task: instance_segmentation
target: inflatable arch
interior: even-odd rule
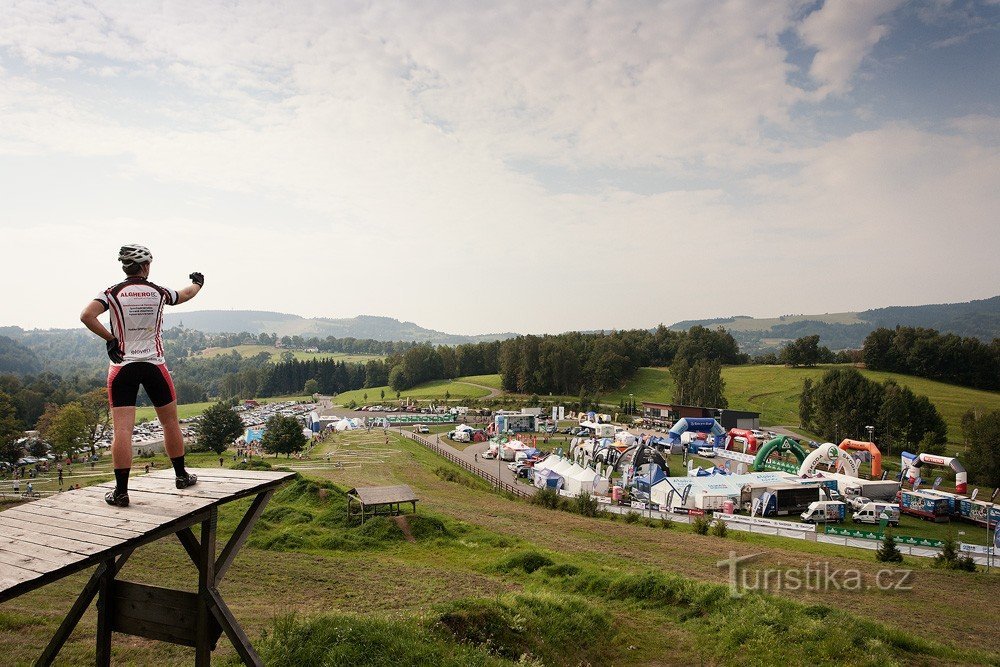
[[[844,449],[840,448],[832,443],[824,443],[806,456],[798,471],[799,475],[811,475],[819,464],[829,464],[833,465],[839,462],[840,466],[838,472],[854,477],[858,477],[858,462]]]
[[[947,457],[924,453],[917,455],[907,452],[903,452],[901,458],[903,470],[907,477],[909,482],[913,483],[919,476],[919,468],[926,465],[951,467],[955,471],[956,485],[956,493],[963,495],[967,493],[968,475],[963,465],[956,459],[952,457]]]
[[[764,465],[771,453],[776,451],[781,453],[788,452],[792,453],[801,465],[807,457],[807,454],[798,442],[787,436],[780,436],[765,443],[757,452],[753,465],[753,471],[765,471]]]
[[[842,450],[868,451],[871,456],[871,478],[878,481],[882,476],[881,454],[877,446],[873,442],[857,441],[849,439],[844,439],[838,447]]]
[[[668,432],[668,440],[670,444],[681,443],[681,433],[691,431],[709,433],[715,438],[713,443],[715,447],[724,448],[726,431],[715,419],[709,418],[680,418]]]
[[[759,442],[753,432],[749,430],[733,428],[728,431],[726,439],[726,450],[742,451],[744,453],[752,455],[756,454],[759,446]],[[742,448],[737,447],[738,444],[743,444]]]
[[[613,460],[606,461],[612,466],[606,475],[610,479],[615,472],[622,472],[627,466],[637,469],[648,462],[659,466],[666,476],[669,476],[669,466],[659,451],[643,442],[629,447]],[[612,447],[611,451],[615,451]]]

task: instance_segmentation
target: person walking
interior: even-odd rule
[[[199,293],[204,283],[204,276],[197,271],[189,275],[192,284],[178,291],[162,287],[148,280],[153,257],[148,248],[134,243],[120,247],[118,259],[127,278],[99,293],[84,309],[79,319],[90,331],[104,340],[110,361],[107,384],[113,420],[113,434],[112,454],[116,487],[105,495],[106,503],[121,507],[128,507],[128,478],[132,463],[132,438],[135,421],[137,393],[141,384],[152,402],[163,429],[164,446],[174,468],[176,488],[182,489],[197,483],[197,476],[187,472],[184,463],[184,444],[177,413],[176,395],[171,376],[165,362],[161,332],[163,308],[187,302]],[[110,330],[100,322],[99,316],[110,310]]]

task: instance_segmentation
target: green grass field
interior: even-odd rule
[[[833,365],[805,369],[780,366],[742,366],[726,368],[722,372],[726,385],[726,394],[731,408],[760,411],[762,422],[768,425],[795,425],[799,423],[798,402],[803,380],[808,377],[816,381]],[[968,409],[978,408],[987,412],[1000,409],[1000,393],[975,390],[905,375],[861,370],[864,376],[877,382],[892,379],[902,386],[906,386],[919,395],[926,395],[937,407],[948,427],[948,441],[952,444],[962,443],[960,419]]]
[[[338,361],[363,363],[373,359],[383,359],[382,355],[361,355],[331,352],[307,352],[299,350],[288,350],[277,348],[273,346],[255,345],[240,345],[232,347],[224,348],[217,347],[207,348],[193,356],[210,358],[224,354],[229,354],[235,351],[242,357],[252,357],[264,352],[270,354],[270,361],[275,363],[281,360],[285,353],[291,353],[296,360],[334,359]]]
[[[456,381],[465,382],[488,387],[499,390],[502,388],[500,374],[491,374],[487,375],[467,376],[456,378]]]
[[[488,390],[458,381],[435,380],[401,392],[399,401],[408,398],[419,400],[435,399],[444,401],[446,392],[450,395],[450,402],[465,399],[483,398],[489,394]],[[396,393],[387,386],[348,391],[338,394],[333,400],[336,405],[348,405],[352,400],[359,404],[371,404],[383,402],[396,403]],[[381,399],[381,393],[384,389],[385,399]],[[368,397],[367,401],[363,398],[366,393]]]
[[[305,460],[267,458],[273,466],[290,466],[303,474],[274,496],[226,578],[222,593],[268,665],[392,665],[507,666],[521,665],[806,664],[814,665],[997,664],[993,608],[1000,575],[937,570],[924,559],[910,559],[895,568],[912,569],[912,591],[785,588],[731,598],[717,560],[730,554],[767,553],[761,561],[744,566],[755,571],[788,571],[824,563],[832,570],[858,572],[869,588],[882,568],[867,551],[733,532],[726,538],[696,535],[687,526],[591,518],[493,494],[484,482],[397,434],[354,432],[330,436]],[[0,648],[8,664],[31,664],[39,655],[89,576],[88,570],[4,603],[0,613]],[[360,486],[408,484],[420,498],[419,511],[407,521],[411,542],[397,523],[380,516],[362,526],[346,522],[346,489]],[[163,540],[141,548],[123,569],[122,579],[189,590],[198,576],[177,540]],[[115,635],[112,660],[116,663],[171,665],[191,664],[192,649]],[[96,614],[92,605],[58,657],[63,664],[93,664]],[[250,500],[224,505],[219,515],[220,543],[233,531]],[[224,635],[214,658],[220,664],[236,664],[235,653]],[[193,455],[191,466],[218,466],[215,455]]]
[[[837,366],[827,365],[811,368],[791,368],[783,366],[740,366],[723,368],[723,372],[729,408],[761,412],[761,423],[766,426],[782,425],[793,426],[799,425],[798,404],[803,380],[808,377],[817,382],[827,370]],[[970,389],[916,377],[890,373],[861,370],[863,375],[877,382],[891,379],[919,394],[926,395],[937,407],[948,427],[948,442],[953,445],[961,443],[961,416],[970,409],[977,408],[987,412],[1000,409],[1000,393]],[[669,403],[673,397],[674,383],[668,368],[641,368],[623,388],[600,395],[601,402],[613,406],[633,395],[637,403],[644,401]],[[499,374],[466,378],[472,383],[500,388]],[[572,401],[575,397],[552,397]]]

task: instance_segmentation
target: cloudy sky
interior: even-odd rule
[[[816,2],[295,2],[53,2],[0,0],[0,228],[5,242],[0,277],[6,286],[0,324],[70,328],[94,293],[118,280],[117,248],[128,241],[148,245],[154,253],[153,281],[179,288],[193,269],[205,272],[207,288],[183,310],[241,308],[320,316],[387,315],[456,333],[634,327],[698,317],[836,312],[882,306],[961,301],[1000,294],[1000,5],[995,2],[860,0]]]

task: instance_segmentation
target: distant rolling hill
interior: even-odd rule
[[[786,315],[775,318],[754,318],[747,316],[683,321],[669,326],[675,330],[686,330],[696,325],[713,328],[722,327],[731,332],[743,351],[751,354],[776,349],[783,343],[803,336],[819,334],[822,344],[834,350],[860,348],[866,336],[877,327],[893,328],[897,325],[935,329],[942,333],[951,333],[965,337],[974,337],[986,342],[1000,337],[1000,295],[991,298],[961,303],[887,307],[860,312],[850,312],[816,315]]]
[[[186,328],[209,333],[272,333],[280,336],[327,337],[369,339],[384,341],[411,341],[450,345],[501,340],[517,335],[512,333],[500,333],[469,336],[450,334],[425,328],[411,322],[403,322],[393,318],[367,315],[339,319],[323,318],[306,318],[296,315],[263,311],[243,311],[205,310],[179,314],[167,313],[164,319],[167,328],[183,324]]]

